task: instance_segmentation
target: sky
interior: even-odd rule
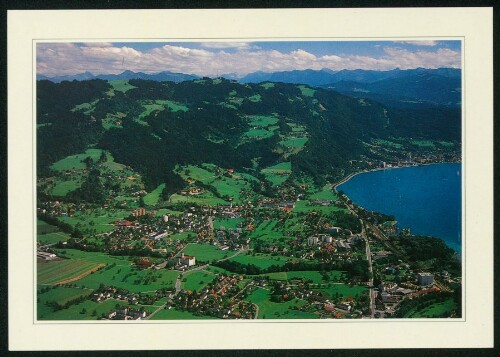
[[[399,41],[330,41],[208,42],[131,42],[37,43],[37,74],[50,77],[88,72],[95,74],[117,74],[129,69],[134,72],[155,73],[166,71],[207,76],[231,74],[241,77],[249,73],[260,71],[265,72],[312,69],[316,70],[323,69],[337,70],[348,69],[380,70],[447,67],[461,68],[461,42],[454,40],[404,40]]]

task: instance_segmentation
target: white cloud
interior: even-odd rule
[[[396,41],[396,42],[405,44],[409,44],[419,46],[436,46],[438,43],[438,41],[432,40],[416,40],[412,41]]]
[[[202,44],[201,42],[201,47],[205,48],[222,49],[227,48],[246,49],[250,49],[251,47],[250,43],[244,42],[203,42]]]
[[[244,46],[230,52],[224,49],[230,46],[216,48],[204,46],[198,50],[170,44],[143,52],[126,46],[120,47],[91,43],[87,43],[83,46],[70,43],[42,43],[37,46],[37,70],[38,74],[53,75],[75,74],[87,71],[95,74],[108,73],[120,73],[125,70],[139,71],[149,73],[164,71],[191,73],[203,76],[227,73],[236,73],[240,76],[257,71],[278,71],[328,68],[333,70],[352,69],[390,70],[398,67],[402,69],[422,67],[427,68],[450,67],[460,68],[461,64],[461,55],[459,51],[442,48],[427,50],[423,48],[416,51],[395,47],[385,47],[383,55],[376,57],[356,55],[336,55],[332,54],[321,56],[299,49],[286,53],[275,50],[249,49]]]

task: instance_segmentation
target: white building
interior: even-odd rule
[[[429,285],[432,285],[434,281],[434,277],[431,273],[425,272],[423,273],[418,273],[417,276],[417,280],[420,286],[421,285],[425,286]]]
[[[318,244],[318,240],[319,240],[317,236],[313,236],[309,237],[307,241],[308,243],[308,245],[314,245]]]
[[[194,266],[196,263],[196,258],[193,256],[188,256],[183,253],[182,253],[181,257],[178,257],[177,259],[177,263],[181,265],[190,266]]]

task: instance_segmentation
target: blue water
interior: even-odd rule
[[[337,188],[339,191],[343,191],[352,201],[368,210],[371,210],[396,216],[399,228],[410,228],[413,235],[433,236],[443,239],[449,247],[453,248],[457,253],[461,254],[461,164],[436,164],[434,165],[389,169],[359,174]]]

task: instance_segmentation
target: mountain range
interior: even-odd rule
[[[49,80],[55,83],[59,83],[63,81],[71,81],[75,80],[80,81],[93,79],[112,80],[120,80],[139,79],[159,81],[169,81],[178,83],[184,81],[199,78],[198,76],[190,74],[176,73],[168,71],[163,71],[158,73],[150,74],[139,72],[135,72],[127,70],[119,74],[103,74],[95,75],[87,71],[79,74],[49,77],[42,75],[37,75],[37,80]]]
[[[264,72],[260,71],[248,74],[238,79],[235,73],[222,75],[222,77],[244,83],[279,82],[297,84],[304,84],[336,91],[357,98],[366,98],[378,101],[388,106],[399,108],[430,108],[442,105],[450,107],[459,107],[461,103],[461,69],[447,68],[429,69],[421,68],[402,70],[398,68],[386,71],[364,70],[359,69],[334,71],[329,69],[315,70],[311,69],[275,72]],[[49,80],[56,83],[64,81],[97,79],[108,80],[120,80],[139,79],[159,81],[169,81],[177,83],[200,78],[199,76],[191,74],[176,73],[165,71],[153,74],[129,71],[128,70],[118,74],[103,74],[95,75],[89,72],[73,75],[50,77],[38,74],[37,79],[42,80]]]

